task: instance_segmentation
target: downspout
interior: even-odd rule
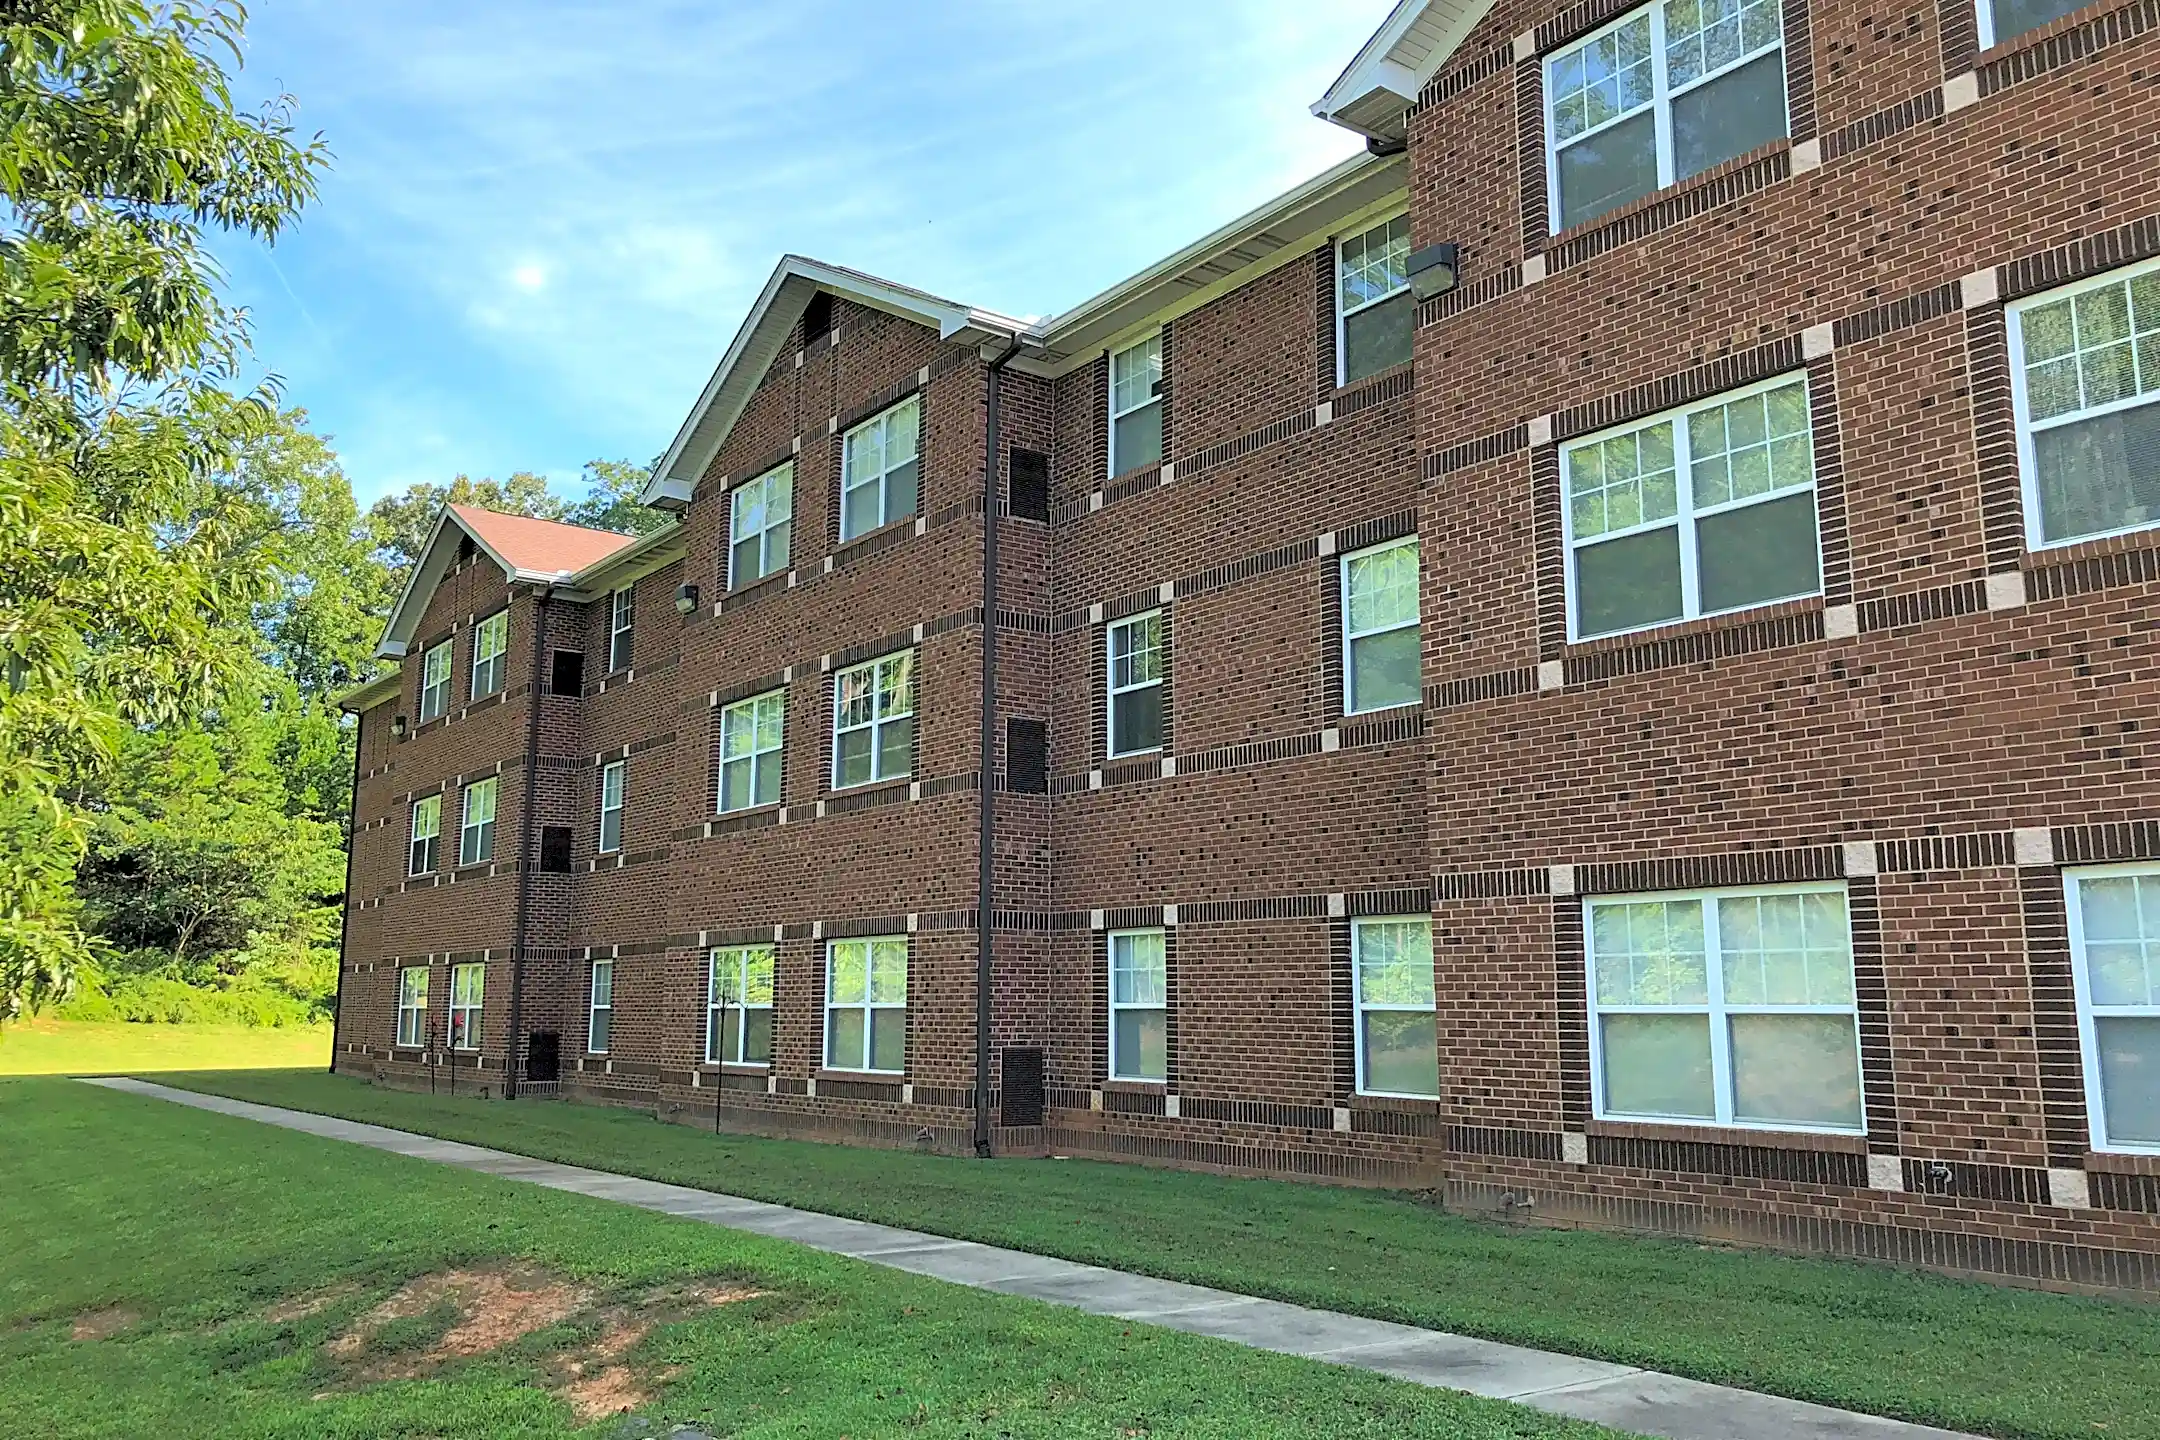
[[[522,1012],[522,977],[534,871],[538,867],[533,842],[537,806],[535,791],[543,691],[541,683],[552,586],[542,585],[536,588],[533,659],[530,671],[527,732],[520,820],[518,892],[511,946],[510,1008],[503,1099],[516,1098],[519,1066],[518,1052]]]
[[[980,731],[978,922],[976,991],[975,1150],[982,1159],[993,1155],[990,1101],[994,913],[995,751],[999,515],[1000,403],[1002,372],[1022,347],[1021,336],[1014,334],[1003,352],[988,366],[983,497],[984,514],[982,635],[983,641]]]
[[[364,715],[355,715],[354,754],[349,792],[343,905],[341,906],[339,956],[333,999],[333,1030],[329,1073],[335,1073],[337,1039],[342,1016],[342,987],[347,962],[355,846],[357,835],[357,789],[360,772],[360,750],[361,732],[365,722]]]

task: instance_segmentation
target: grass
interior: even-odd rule
[[[211,1070],[310,1067],[327,1068],[330,1056],[330,1026],[263,1027],[86,1022],[39,1018],[0,1026],[0,1076],[68,1074],[136,1074],[166,1070]]]
[[[976,1160],[713,1134],[624,1110],[546,1102],[513,1104],[392,1092],[324,1073],[181,1077],[175,1082],[231,1096],[355,1118],[522,1153],[1322,1307],[1645,1366],[1706,1380],[1957,1429],[2040,1440],[2160,1438],[2160,1307],[1992,1287],[1868,1265],[1583,1232],[1521,1230],[1454,1217],[1402,1193],[1214,1176],[1081,1161]]]
[[[728,1437],[1274,1437],[1458,1437],[1462,1440],[1593,1440],[1616,1433],[1491,1401],[914,1277],[776,1241],[53,1079],[0,1082],[0,1135],[35,1164],[0,1164],[0,1433],[73,1440],[155,1435],[164,1440],[541,1440],[580,1432],[559,1389],[573,1353],[660,1389],[637,1408],[661,1427],[687,1422]],[[447,1275],[549,1276],[584,1305],[505,1333],[501,1305],[446,1308],[440,1284]],[[728,1287],[727,1302],[693,1304],[609,1351],[609,1317],[702,1280]],[[460,1349],[447,1328],[461,1315],[466,1325],[498,1325],[488,1345]],[[392,1295],[411,1302],[384,1324],[364,1318]],[[583,1433],[613,1437],[621,1422],[603,1417]]]

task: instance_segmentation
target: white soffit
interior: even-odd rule
[[[1492,0],[1401,0],[1324,96],[1310,107],[1312,114],[1372,139],[1392,141],[1404,138],[1403,112],[1490,9]]]

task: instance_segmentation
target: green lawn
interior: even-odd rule
[[[2019,1437],[2160,1437],[2160,1308],[2015,1290],[1863,1265],[1580,1232],[1519,1230],[1453,1217],[1403,1194],[1072,1161],[973,1160],[712,1134],[624,1110],[542,1102],[508,1104],[397,1093],[327,1074],[181,1076],[174,1082],[237,1097],[357,1118],[528,1154],[1339,1310],[1652,1367],[1708,1380],[1971,1431]]]
[[[565,1388],[593,1402],[590,1436],[621,1433],[606,1404],[628,1398],[653,1421],[692,1423],[729,1437],[1329,1437],[1593,1440],[1615,1432],[1404,1382],[923,1279],[779,1242],[54,1079],[0,1081],[0,1129],[12,1158],[0,1171],[0,1435],[56,1440],[423,1440],[540,1440],[579,1432]]]
[[[331,1026],[262,1027],[86,1022],[42,1018],[0,1025],[0,1076],[56,1074],[136,1074],[164,1070],[212,1070],[308,1067],[326,1068],[330,1059]]]

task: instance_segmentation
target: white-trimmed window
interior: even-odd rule
[[[608,763],[602,768],[600,780],[598,851],[604,854],[621,849],[627,762],[619,759]]]
[[[2160,1154],[2160,865],[2144,864],[2065,871],[2065,883],[2092,1144],[2096,1150]]]
[[[451,1049],[478,1050],[484,1033],[482,1029],[485,965],[474,963],[453,966],[451,972],[451,996],[449,1014],[449,1038]]]
[[[2090,0],[1978,0],[1978,42],[1983,50],[2005,42],[2069,14],[2085,5]]]
[[[633,657],[634,623],[634,587],[626,586],[610,593],[609,669],[611,673],[630,668]]]
[[[1551,55],[1545,61],[1546,135],[1551,224],[1555,232],[1577,225],[1788,134],[1780,0],[1657,0]]]
[[[908,943],[905,936],[829,941],[826,1000],[825,1066],[832,1069],[898,1073],[904,1071]]]
[[[921,414],[919,397],[912,396],[845,433],[843,448],[841,539],[845,541],[913,513],[917,505],[919,436]]]
[[[785,567],[789,559],[794,463],[789,461],[731,491],[729,504],[731,533],[729,581],[731,588],[746,586]]]
[[[720,763],[718,809],[723,813],[778,803],[781,793],[785,690],[775,690],[728,705],[721,710]]]
[[[452,641],[446,640],[425,650],[422,662],[422,684],[419,696],[418,722],[423,724],[445,714],[448,708],[452,662]]]
[[[612,999],[614,960],[600,959],[592,962],[589,997],[588,1054],[605,1055],[609,1049],[613,1007]]]
[[[835,678],[834,763],[834,789],[904,777],[912,770],[913,748],[914,653],[910,649],[841,671]]]
[[[1389,542],[1345,556],[1341,566],[1344,694],[1346,714],[1419,703],[1421,696],[1419,545],[1415,537]]]
[[[769,945],[715,948],[710,954],[705,1059],[708,1064],[769,1065],[771,1060],[774,977],[774,949]]]
[[[2160,261],[2153,261],[2017,303],[2009,309],[2015,407],[2029,542],[2034,549],[2160,525]]]
[[[502,610],[480,621],[475,627],[470,697],[476,699],[492,694],[504,687],[508,618],[507,610]]]
[[[427,1006],[430,971],[426,965],[401,967],[399,973],[395,1044],[401,1048],[423,1048],[426,1042]]]
[[[1584,907],[1592,1009],[1591,1060],[1598,1117],[1859,1134],[1864,1128],[1852,955],[1844,886],[1836,883],[1587,899]]]
[[[1356,1079],[1359,1093],[1427,1098],[1439,1095],[1435,988],[1430,916],[1360,918],[1353,924],[1351,934],[1357,1016]]]
[[[1581,639],[1820,593],[1821,569],[1807,380],[1794,374],[1576,442],[1562,448],[1570,635]]]
[[[1410,217],[1403,213],[1336,244],[1338,383],[1345,385],[1408,361],[1412,354],[1414,304],[1409,285]]]
[[[1163,929],[1111,932],[1108,938],[1110,1014],[1109,1074],[1112,1079],[1163,1082],[1166,1078],[1167,1043],[1166,1024],[1167,986],[1166,941]]]
[[[441,812],[441,795],[422,796],[413,801],[411,809],[409,874],[415,876],[426,874],[436,869],[439,859]]]
[[[481,863],[491,858],[495,824],[499,780],[495,776],[469,783],[464,789],[459,861],[461,866]]]
[[[1160,332],[1111,355],[1109,365],[1109,474],[1113,476],[1158,463],[1162,458],[1162,355]]]
[[[1156,750],[1163,745],[1161,615],[1157,610],[1111,623],[1106,632],[1107,680],[1107,730],[1109,754],[1114,757]]]

